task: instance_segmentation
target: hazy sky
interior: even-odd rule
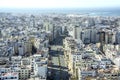
[[[91,7],[89,8],[104,7],[120,7],[120,0],[0,0],[0,8],[87,8]]]

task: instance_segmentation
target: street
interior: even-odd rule
[[[50,55],[52,59],[51,60],[52,64],[50,65],[51,73],[52,71],[51,75],[51,79],[54,80],[68,80],[69,79],[68,74],[68,70],[65,64],[63,51],[62,50],[62,43],[63,37],[61,36],[59,37],[55,40],[53,45],[51,45],[51,49],[49,53],[49,55]]]

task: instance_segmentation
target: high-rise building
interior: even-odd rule
[[[100,49],[103,53],[103,47],[105,43],[105,32],[104,31],[100,31],[99,33],[100,37],[99,40],[100,38],[100,46],[101,44]]]
[[[80,26],[76,26],[70,25],[69,30],[68,28],[69,35],[73,37],[74,39],[81,40],[81,32],[82,30]]]

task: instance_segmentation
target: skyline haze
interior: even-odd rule
[[[120,7],[120,1],[118,0],[1,0],[0,3],[0,8],[109,8]]]

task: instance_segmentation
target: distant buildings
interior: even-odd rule
[[[0,13],[0,80],[47,80],[48,65],[49,49],[51,44],[60,36],[68,36],[63,40],[63,44],[64,56],[65,62],[68,68],[68,70],[71,79],[80,80],[120,80],[120,69],[119,71],[120,63],[120,58],[119,60],[120,54],[120,22],[120,18],[118,17],[109,17],[93,16],[79,15],[70,14],[72,15],[62,14],[49,14],[45,15],[39,14],[41,15],[22,14]]]

